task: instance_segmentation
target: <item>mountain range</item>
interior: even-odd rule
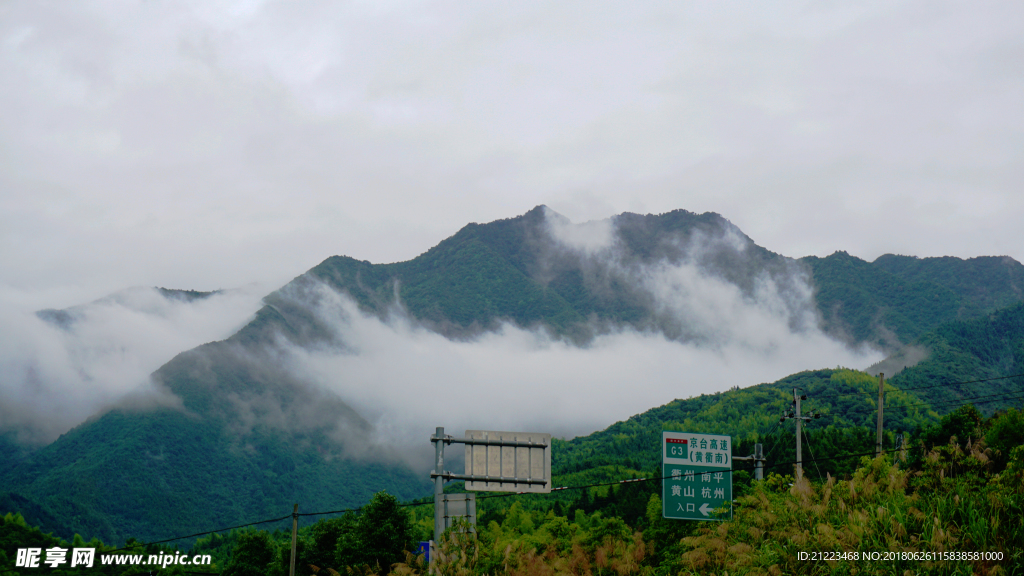
[[[396,317],[451,340],[467,343],[512,325],[584,349],[602,336],[628,330],[691,346],[718,348],[736,335],[720,326],[723,315],[758,312],[793,333],[820,332],[851,347],[883,351],[889,358],[880,367],[897,387],[920,388],[930,383],[988,379],[1024,372],[1024,266],[1007,256],[925,258],[885,255],[870,263],[840,251],[826,257],[789,258],[762,248],[721,215],[680,210],[658,215],[621,214],[605,221],[575,224],[541,205],[521,216],[484,224],[470,224],[411,261],[377,265],[346,256],[332,256],[264,298],[261,309],[233,336],[178,353],[152,374],[152,383],[175,401],[143,405],[124,403],[98,414],[43,447],[27,447],[17,441],[13,430],[0,430],[0,511],[19,510],[29,521],[68,538],[75,532],[117,543],[131,537],[147,540],[283,515],[295,501],[318,511],[359,506],[382,488],[404,500],[429,494],[429,478],[398,451],[375,441],[375,425],[342,392],[325,390],[295,366],[294,349],[359,355],[359,344],[343,326],[354,312],[386,323]],[[665,427],[697,426],[711,434],[729,423],[733,434],[754,438],[785,408],[794,385],[822,394],[870,390],[872,379],[863,373],[828,369],[797,374],[776,383],[686,399],[665,398],[666,404],[593,434],[555,443],[555,472],[569,478],[648,470],[655,456],[647,441]],[[1020,390],[1020,378],[894,394],[892,431],[910,431],[977,395]],[[832,416],[832,426],[861,426],[872,419],[870,395],[855,402],[826,398],[812,406]],[[75,310],[44,310],[37,316],[65,330],[73,329]],[[210,293],[161,289],[163,298],[200,300]],[[322,311],[339,296],[353,307],[332,315]],[[986,403],[990,411],[1006,403]]]

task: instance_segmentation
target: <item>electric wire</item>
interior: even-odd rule
[[[1006,398],[997,398],[1013,394],[1021,394],[1021,391],[1013,391],[965,398],[935,403],[922,403],[898,406],[884,406],[887,412],[913,408],[942,406],[952,404],[960,404],[964,406],[971,404],[977,403],[981,404],[1006,400],[1012,400],[1024,398],[1024,396],[1014,396]],[[847,411],[843,415],[860,414],[869,414],[877,411],[877,407],[871,409]],[[831,414],[829,415],[835,417],[836,415]],[[990,398],[987,400],[982,400],[986,398]]]
[[[779,427],[783,420],[780,420],[775,422],[770,431],[762,437],[763,439],[762,443],[766,442],[770,438],[772,433]],[[763,452],[763,455],[766,459],[771,452],[777,439],[773,440],[771,448]]]
[[[1020,374],[1017,374],[1005,376],[997,377],[975,380],[933,385],[910,388],[897,388],[897,390],[904,391],[908,391],[926,389],[946,386],[950,386],[967,384],[980,383],[998,380],[1020,377],[1024,377],[1024,373]]]
[[[944,387],[958,386],[968,384],[981,383],[1020,377],[1024,377],[1024,373],[1005,376],[965,381],[938,384],[907,388],[897,387],[888,382],[884,382],[887,387],[886,392],[898,391],[903,392]],[[863,395],[867,395],[871,396],[878,393],[875,391],[856,391],[836,394],[826,394],[815,396],[816,399],[823,400],[834,398]]]
[[[804,428],[801,431],[803,436],[807,443],[808,448],[808,452],[811,456],[815,466],[816,470],[818,473],[819,478],[821,477],[820,470],[817,465],[817,462],[813,460],[813,455],[810,444],[809,440],[809,436]]]

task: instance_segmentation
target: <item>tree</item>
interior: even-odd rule
[[[982,435],[981,428],[983,418],[978,410],[971,404],[967,404],[950,413],[943,417],[938,425],[929,427],[925,431],[922,438],[927,445],[944,445],[955,439],[956,443],[964,447],[969,440],[977,441]]]
[[[356,515],[350,512],[339,518],[329,519],[322,519],[312,526],[310,530],[310,536],[311,542],[303,559],[305,563],[314,565],[322,569],[332,567],[338,567],[342,565],[336,563],[337,557],[336,553],[339,541],[356,533],[356,524],[357,520]]]
[[[263,576],[268,573],[270,564],[275,560],[276,548],[269,535],[266,531],[247,530],[237,534],[237,541],[230,560],[221,576]]]
[[[1010,454],[1014,447],[1024,445],[1024,414],[1012,408],[1006,412],[996,414],[990,421],[991,427],[985,437],[986,444],[996,452],[996,460],[1000,468],[1006,467]]]
[[[341,530],[336,549],[336,559],[340,566],[365,564],[374,567],[386,568],[405,559],[404,552],[411,548],[413,528],[410,516],[399,504],[397,498],[384,490],[375,494],[371,500],[363,509],[354,526],[354,530]]]

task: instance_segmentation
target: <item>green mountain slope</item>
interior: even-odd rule
[[[953,257],[923,258],[887,254],[877,258],[873,265],[911,283],[926,282],[942,286],[952,290],[959,296],[964,307],[959,313],[961,317],[1008,306],[1024,299],[1024,266],[1007,256],[988,256],[972,258],[965,260]]]
[[[1024,377],[1009,378],[951,386],[945,384],[1005,377],[1024,373],[1024,304],[1017,304],[975,319],[949,322],[919,338],[915,344],[929,350],[928,357],[916,365],[902,371],[891,380],[894,385],[906,389],[917,388],[916,394],[934,405],[939,413],[949,412],[957,405],[977,399],[979,410],[986,414],[1013,406],[1021,407],[1021,401],[993,395],[1016,393],[1016,397],[1024,396]]]
[[[600,331],[625,325],[641,330],[656,330],[675,340],[701,340],[685,321],[666,312],[650,276],[664,265],[689,266],[704,276],[733,285],[750,301],[758,300],[758,289],[768,280],[778,293],[796,330],[806,306],[814,307],[825,332],[855,345],[866,344],[892,352],[946,321],[971,318],[1024,299],[1024,266],[1009,257],[951,258],[919,258],[885,255],[870,263],[840,251],[825,258],[807,257],[795,261],[760,247],[722,216],[712,213],[696,214],[681,210],[658,215],[621,214],[608,220],[609,244],[591,252],[560,240],[554,228],[573,225],[541,205],[521,216],[484,224],[470,224],[413,260],[390,264],[373,264],[344,256],[329,258],[295,281],[310,291],[316,281],[351,296],[363,311],[383,317],[400,307],[425,325],[449,337],[466,338],[506,321],[525,327],[541,326],[581,343]],[[300,340],[328,337],[326,326],[300,336],[317,322],[293,296],[274,293],[255,323],[243,330],[242,338],[266,341],[278,332]],[[813,301],[805,297],[805,281],[814,289]]]
[[[24,511],[28,520],[69,539],[76,532],[118,543],[129,537],[157,539],[205,527],[233,525],[259,518],[281,516],[297,501],[306,509],[333,509],[360,505],[382,488],[403,498],[417,497],[429,490],[429,480],[393,459],[370,460],[338,439],[344,437],[354,444],[365,443],[366,423],[341,400],[313,389],[231,342],[211,343],[177,356],[153,376],[183,401],[180,407],[147,406],[115,409],[62,435],[58,440],[0,471],[0,485],[10,498],[28,499],[45,512]],[[50,517],[61,518],[61,525],[53,525]]]
[[[999,307],[1008,306],[1024,299],[1024,266],[1009,257],[982,257],[965,260],[951,257],[931,258],[885,255],[870,263],[843,252],[837,252],[825,258],[807,257],[801,259],[812,271],[817,309],[821,312],[825,331],[853,343],[865,342],[890,351],[910,342],[945,322],[972,318]]]
[[[325,459],[317,448],[264,428],[257,428],[240,443],[221,427],[191,418],[178,411],[160,410],[143,415],[113,411],[93,423],[68,432],[63,439],[36,453],[30,461],[11,470],[16,477],[11,496],[27,498],[55,518],[42,518],[21,507],[28,519],[68,539],[76,532],[98,537],[107,542],[122,542],[130,536],[147,540],[188,533],[202,527],[231,526],[255,519],[283,516],[296,501],[307,511],[359,506],[377,491],[387,489],[406,499],[419,496],[429,489],[425,478],[393,464],[350,460],[341,458]]]
[[[779,425],[780,414],[792,408],[793,388],[808,396],[802,403],[803,413],[820,412],[822,417],[809,423],[805,429],[811,440],[811,450],[821,450],[822,454],[844,451],[871,450],[875,444],[874,427],[878,380],[864,373],[845,369],[800,372],[775,382],[685,399],[678,399],[587,436],[560,442],[554,446],[552,467],[560,482],[575,484],[621,478],[627,473],[645,474],[658,469],[661,459],[660,443],[662,431],[667,430],[731,435],[734,442],[734,455],[752,454],[754,443],[763,442],[769,463],[790,462],[795,459],[794,425],[792,421]],[[892,414],[886,421],[888,444],[892,445],[894,434],[913,431],[919,426],[937,421],[938,415],[925,406],[916,394],[896,391],[889,385],[885,404]],[[834,462],[820,471],[835,474],[846,471],[855,463]],[[791,467],[779,473],[792,473]]]

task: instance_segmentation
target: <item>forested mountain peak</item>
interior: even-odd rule
[[[374,264],[345,256],[332,256],[266,299],[267,307],[238,336],[243,340],[267,339],[280,332],[300,343],[327,336],[307,312],[314,284],[323,284],[352,298],[364,312],[383,317],[400,309],[416,321],[451,338],[466,338],[508,322],[523,327],[541,327],[556,335],[582,344],[597,334],[622,327],[659,332],[678,340],[700,339],[687,317],[665,311],[694,296],[693,291],[711,282],[736,291],[747,299],[758,300],[766,288],[777,294],[791,316],[801,316],[810,305],[806,295],[806,269],[797,262],[760,247],[724,217],[714,213],[695,214],[681,209],[659,215],[623,213],[608,219],[575,224],[542,204],[520,216],[481,224],[471,223],[412,260],[388,264]],[[688,279],[670,278],[672,274],[686,274]]]

